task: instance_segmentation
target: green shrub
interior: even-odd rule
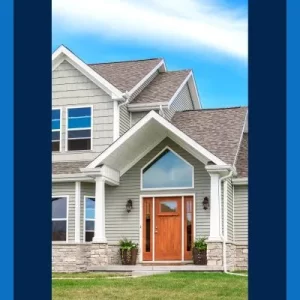
[[[200,238],[196,239],[193,245],[193,247],[199,250],[206,250],[207,248],[206,238]]]
[[[120,249],[125,250],[129,250],[138,248],[138,244],[133,242],[133,241],[126,239],[128,238],[123,238],[123,239],[119,241],[119,243]]]

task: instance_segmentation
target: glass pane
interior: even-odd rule
[[[91,130],[72,130],[68,131],[68,138],[90,138],[91,136]]]
[[[151,250],[151,242],[150,238],[151,234],[150,236],[151,229],[150,225],[151,225],[150,215],[147,215],[146,218],[146,248],[146,252],[150,252]]]
[[[143,170],[143,188],[171,188],[178,187],[176,188],[192,187],[193,168],[183,160],[171,151],[167,149],[154,161]]]
[[[163,212],[176,212],[177,210],[177,202],[175,201],[165,201],[160,203],[160,211]]]
[[[91,242],[92,241],[94,236],[94,232],[85,232],[85,241],[87,242]]]
[[[55,130],[60,129],[60,120],[52,120],[52,130]]]
[[[52,120],[59,120],[60,118],[60,110],[59,109],[55,109],[53,110],[52,111]]]
[[[84,139],[72,140],[68,140],[68,150],[90,150],[91,148],[91,142],[90,138],[88,139]]]
[[[66,241],[66,221],[52,221],[52,240],[55,241]]]
[[[95,217],[95,199],[93,198],[86,198],[86,202],[85,206],[86,204],[85,211],[85,218],[88,219],[94,219]]]
[[[68,128],[84,128],[91,127],[91,117],[82,117],[70,118],[69,116],[68,123]]]
[[[66,218],[67,216],[67,199],[63,197],[64,198],[52,198],[52,218]]]
[[[86,227],[85,228],[86,231],[94,231],[94,221],[86,221],[85,224]]]
[[[52,151],[60,151],[60,142],[58,141],[56,142],[52,142]]]
[[[60,132],[58,131],[54,131],[56,132],[52,132],[52,141],[59,141],[60,139]]]
[[[83,107],[81,108],[74,108],[68,109],[68,116],[73,118],[74,117],[78,117],[91,116],[91,107]]]

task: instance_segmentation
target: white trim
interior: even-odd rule
[[[95,181],[91,178],[86,176],[85,174],[81,173],[75,173],[73,174],[52,174],[52,182],[67,182],[82,181],[93,182]]]
[[[53,242],[64,243],[68,243],[69,239],[69,195],[53,195],[52,193],[51,200],[51,205],[52,203],[52,199],[55,198],[66,198],[66,218],[51,218],[51,221],[66,221],[66,241],[51,241]]]
[[[117,140],[119,138],[120,134],[120,109],[117,101],[114,101],[113,106],[113,117],[114,115],[113,122],[113,141]]]
[[[52,72],[65,60],[66,60],[82,73],[107,93],[113,98],[122,98],[123,96],[122,92],[115,87],[101,76],[97,73],[69,50],[62,45],[52,54]]]
[[[128,111],[133,112],[141,112],[154,110],[158,110],[162,107],[163,108],[168,108],[168,102],[155,102],[157,103],[152,103],[138,104],[140,103],[134,104],[128,104]]]
[[[168,104],[168,109],[169,109],[171,105],[174,101],[183,88],[186,84],[192,75],[192,70],[187,76],[180,86],[179,87],[175,93],[169,101]]]
[[[93,122],[93,105],[73,105],[71,106],[67,106],[66,109],[66,122],[65,126],[66,130],[65,135],[65,151],[68,152],[72,153],[75,151],[80,151],[78,152],[85,151],[93,151]],[[68,126],[68,114],[70,109],[74,109],[75,108],[91,108],[91,127],[81,128],[73,128],[69,129]],[[91,134],[90,141],[91,139],[90,145],[91,145],[90,149],[80,150],[69,150],[68,147],[68,141],[69,131],[75,131],[77,130],[91,130]],[[87,139],[85,138],[73,138],[73,140],[83,139]]]
[[[62,112],[63,108],[61,106],[59,107],[52,107],[52,111],[55,110],[59,110],[60,112],[60,128],[59,130],[55,129],[54,131],[52,128],[52,132],[56,132],[58,131],[60,132],[59,139],[59,151],[52,151],[53,154],[57,153],[61,153],[62,151]]]
[[[164,60],[162,59],[146,76],[132,88],[129,92],[130,95],[134,94],[151,76],[161,68],[164,70],[162,71],[166,71],[166,68]]]
[[[191,96],[193,101],[194,107],[194,109],[200,109],[202,108],[201,99],[198,92],[194,76],[193,71],[191,71],[192,73],[192,77],[191,75],[189,82],[188,80],[188,84]]]
[[[159,115],[153,111],[151,111],[143,118],[138,122],[123,135],[109,147],[105,150],[95,159],[88,165],[88,168],[94,168],[96,167],[115,150],[123,143],[129,138],[134,135],[137,131],[152,119],[156,120],[158,122],[176,135],[186,143],[188,144],[202,155],[209,161],[213,162],[217,165],[226,165],[225,163],[203,147],[185,134],[169,122]]]
[[[223,234],[226,241],[228,238],[228,214],[227,210],[228,196],[228,180],[224,181],[223,190],[223,205],[224,213],[223,211],[224,216],[223,225]]]
[[[165,190],[175,190],[190,189],[194,189],[194,166],[182,157],[169,146],[166,146],[145,165],[141,168],[140,173],[140,187],[141,191],[146,191]],[[150,188],[143,188],[143,170],[148,166],[167,149],[170,151],[180,159],[184,161],[187,164],[192,167],[192,186],[190,187],[170,187]]]
[[[232,181],[233,185],[248,185],[248,177],[245,177],[241,178],[233,178]]]
[[[184,233],[185,229],[184,226],[185,210],[184,200],[184,196],[181,196],[181,215],[182,213],[181,220],[181,260],[184,261],[184,254],[185,250],[184,247],[185,237]]]
[[[80,181],[76,181],[75,184],[75,241],[76,243],[80,243],[81,239],[80,238],[80,225],[81,221],[80,214],[81,190],[81,183]]]
[[[86,199],[89,198],[93,198],[96,204],[96,200],[95,196],[88,196],[84,195],[84,206],[83,223],[83,242],[86,243],[92,243],[92,240],[91,242],[87,242],[85,239],[86,225],[86,221],[94,221],[94,227],[95,225],[95,218],[93,219],[86,219]],[[94,234],[95,232],[95,226],[94,228]]]

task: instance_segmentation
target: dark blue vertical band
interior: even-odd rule
[[[0,51],[2,59],[1,60],[0,85],[1,93],[0,101],[1,105],[1,115],[0,119],[1,137],[0,149],[1,165],[0,179],[1,201],[1,209],[0,226],[2,233],[0,247],[0,251],[2,260],[0,276],[0,298],[9,300],[13,299],[13,1],[7,0],[0,1],[0,22],[1,44]]]
[[[287,18],[287,76],[287,93],[288,97],[287,106],[287,114],[288,118],[287,127],[288,127],[287,134],[287,191],[288,209],[287,213],[288,239],[287,281],[288,285],[288,300],[300,299],[299,273],[300,265],[299,251],[300,247],[299,231],[300,227],[300,218],[299,216],[300,210],[299,176],[300,164],[300,81],[299,73],[300,67],[300,45],[299,32],[300,22],[299,18],[300,6],[300,1],[288,1]]]
[[[51,299],[51,156],[51,0],[35,0],[31,1],[15,0],[14,5],[14,151],[14,269],[14,299],[46,300]]]
[[[286,299],[286,0],[268,1],[249,1],[249,296],[249,300],[266,299]]]

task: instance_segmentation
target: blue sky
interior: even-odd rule
[[[53,0],[53,24],[52,37],[53,51],[62,43],[87,63],[163,57],[169,70],[186,69],[193,69],[203,108],[247,105],[248,98],[247,85],[247,2],[243,0],[146,0],[142,1],[134,0],[86,0],[82,1],[62,0]]]

